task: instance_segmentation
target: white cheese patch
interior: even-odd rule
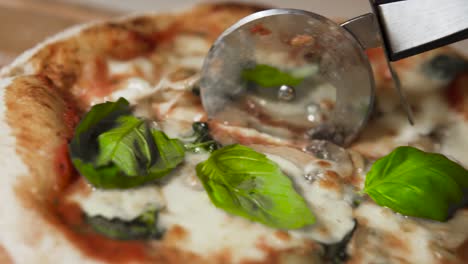
[[[190,35],[181,35],[177,36],[174,42],[175,49],[177,54],[183,57],[191,56],[196,55],[203,57],[207,54],[212,44],[204,38],[198,36]]]
[[[168,79],[170,78],[165,78],[160,81],[163,82],[164,80],[163,87],[168,87],[174,90],[181,90],[185,91],[187,90],[191,90],[193,87],[198,81],[200,77],[200,75],[199,74],[195,74],[192,76],[182,80],[175,82]]]
[[[185,67],[193,69],[200,69],[202,68],[205,57],[203,56],[186,56],[188,57],[178,58],[174,58],[170,61],[172,62],[183,67]]]
[[[184,121],[168,119],[157,123],[161,127],[165,134],[172,138],[177,138],[181,139],[189,137],[193,134],[192,123],[191,121]]]
[[[191,153],[186,153],[185,160],[185,166],[182,166],[177,173],[182,177],[185,185],[192,188],[193,190],[204,191],[203,186],[200,180],[198,179],[195,167],[200,163],[208,159],[211,153],[201,153],[197,154]]]
[[[136,104],[138,100],[148,96],[158,91],[158,86],[153,86],[145,80],[141,78],[136,77],[132,77],[125,80],[118,89],[108,96],[108,100],[115,101],[122,97],[124,98],[132,104]]]
[[[130,74],[136,71],[141,71],[145,78],[151,79],[154,74],[154,66],[149,59],[141,57],[139,57],[134,59],[122,61],[109,59],[107,63],[109,74],[110,75]]]
[[[99,215],[109,219],[113,218],[117,218],[125,220],[130,220],[134,219],[146,211],[156,209],[160,209],[165,206],[165,202],[158,186],[151,185],[141,187],[127,190],[94,190],[88,194],[77,193],[68,198],[78,203],[83,210],[90,216],[95,216]]]

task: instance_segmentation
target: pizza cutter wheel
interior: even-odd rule
[[[438,0],[382,1],[371,1],[373,12],[349,20],[340,25],[320,15],[302,10],[288,9],[271,9],[255,13],[242,19],[225,31],[214,43],[204,61],[200,83],[202,103],[210,118],[232,125],[248,126],[262,132],[289,139],[298,140],[323,139],[342,146],[350,144],[365,124],[373,108],[375,84],[372,69],[364,50],[383,46],[386,54],[389,68],[402,105],[411,123],[413,122],[411,111],[401,90],[401,85],[390,62],[460,40],[468,37],[468,6],[464,0],[446,0],[443,4]]]

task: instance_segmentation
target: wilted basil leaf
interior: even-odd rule
[[[118,188],[132,188],[164,176],[184,160],[184,148],[179,140],[168,138],[163,132],[152,129],[142,120],[130,115],[129,103],[124,99],[119,99],[116,103],[108,102],[94,106],[85,116],[76,129],[74,137],[70,145],[70,151],[73,163],[79,172],[95,187],[107,189]]]
[[[194,132],[193,138],[189,142],[184,145],[186,150],[191,151],[196,153],[203,152],[212,152],[220,147],[220,144],[211,137],[208,124],[204,122],[195,122],[191,125]]]
[[[197,165],[197,174],[214,205],[232,214],[244,217],[253,221],[259,222],[271,227],[282,229],[296,229],[315,223],[315,218],[305,201],[295,190],[291,181],[287,176],[283,174],[278,166],[264,155],[244,146],[238,145],[231,145],[213,152],[208,160]]]
[[[458,164],[440,154],[432,153],[427,153],[412,147],[398,147],[388,155],[376,161],[373,165],[366,177],[364,192],[368,194],[377,204],[388,207],[395,211],[405,215],[431,219],[439,221],[445,221],[448,215],[449,207],[454,204],[460,203],[463,196],[463,189],[468,188],[468,171]]]
[[[100,216],[86,216],[86,222],[97,232],[113,239],[126,240],[137,240],[158,239],[162,237],[163,232],[157,228],[158,211],[152,210],[144,213],[135,219],[127,221],[116,218],[110,219]]]

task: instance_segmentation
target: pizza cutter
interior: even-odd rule
[[[248,126],[263,132],[290,139],[324,139],[339,145],[348,145],[357,135],[368,119],[373,107],[375,85],[372,69],[364,50],[383,46],[386,55],[389,68],[402,105],[411,124],[413,120],[411,110],[401,90],[400,82],[390,62],[394,61],[463,39],[468,38],[468,5],[466,0],[423,0],[391,1],[371,0],[373,11],[340,24],[318,14],[296,9],[271,9],[255,13],[242,19],[225,31],[214,43],[204,61],[200,83],[202,101],[208,116],[226,124]]]

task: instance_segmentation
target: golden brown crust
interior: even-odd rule
[[[75,109],[62,92],[54,86],[52,82],[46,78],[41,76],[24,76],[16,78],[6,91],[5,96],[5,103],[8,110],[6,113],[6,120],[16,138],[16,145],[17,153],[22,157],[23,161],[29,169],[30,177],[34,179],[35,194],[34,197],[42,201],[46,197],[52,192],[56,191],[63,182],[63,177],[69,177],[65,174],[59,175],[53,173],[57,171],[56,166],[66,166],[66,164],[57,164],[52,153],[57,153],[57,150],[66,143],[73,133],[73,129],[77,122]]]

